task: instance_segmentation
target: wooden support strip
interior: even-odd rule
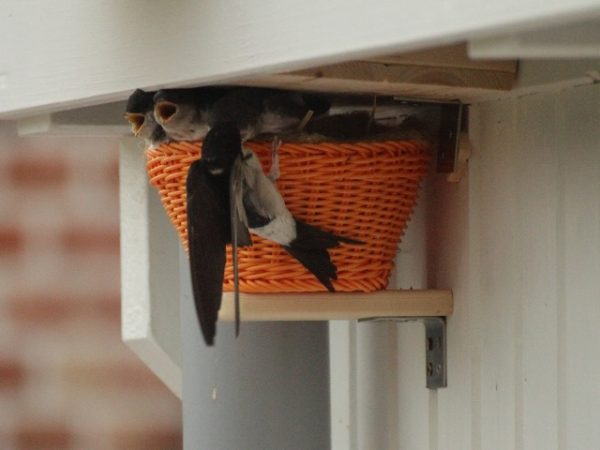
[[[453,313],[453,299],[451,290],[386,290],[370,293],[326,293],[252,294],[241,294],[241,316],[243,321],[293,321],[332,320],[350,320],[373,317],[447,316]],[[234,316],[233,294],[228,292],[223,294],[223,302],[219,316],[219,320],[232,321]]]
[[[468,88],[498,90],[507,90],[511,89],[515,80],[515,73],[482,70],[469,68],[435,67],[426,65],[406,64],[390,64],[362,61],[353,61],[292,72],[289,74],[308,77],[314,80],[323,79],[335,79],[360,82],[374,82],[396,84],[408,84],[436,86],[450,88]]]
[[[400,65],[429,66],[437,69],[442,68],[450,68],[480,70],[488,72],[501,72],[511,74],[515,76],[517,72],[517,61],[504,59],[495,60],[487,59],[471,59],[468,54],[466,43],[449,45],[411,52],[404,52],[400,54],[388,55],[373,57],[365,59],[365,61],[396,65]]]
[[[322,67],[318,69],[281,74],[267,75],[250,79],[241,80],[238,84],[250,86],[275,87],[284,89],[363,94],[392,95],[408,98],[438,100],[460,100],[467,103],[486,95],[497,95],[502,92],[508,92],[514,81],[514,76],[506,73],[492,73],[455,69],[435,71],[424,67],[412,67],[405,69],[399,66],[393,67],[386,67],[382,64],[363,62],[354,62],[342,65]]]
[[[270,87],[274,86],[291,89],[355,93],[368,93],[440,100],[449,100],[460,99],[466,102],[487,93],[506,91],[511,90],[516,80],[517,66],[516,61],[475,61],[468,58],[465,43],[455,45],[401,54],[384,56],[320,66],[308,69],[284,73],[265,75],[241,81],[242,84]]]

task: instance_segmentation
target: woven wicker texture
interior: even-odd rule
[[[426,142],[418,141],[387,141],[383,142],[353,143],[285,144],[279,150],[281,175],[277,183],[289,209],[296,217],[335,233],[364,241],[365,245],[344,245],[330,251],[332,258],[338,269],[338,280],[333,283],[337,291],[357,291],[370,292],[386,288],[399,240],[403,233],[417,199],[420,181],[427,172],[429,159]],[[253,235],[253,247],[239,250],[240,291],[257,293],[278,292],[301,292],[324,291],[324,287],[311,274],[280,247]],[[147,169],[151,184],[157,188],[166,211],[187,251],[186,178],[189,165],[200,156],[201,142],[171,142],[153,150],[147,150]],[[266,142],[249,142],[244,145],[257,153],[265,171],[269,171],[271,143]],[[233,287],[230,249],[228,248],[224,290],[231,291]]]

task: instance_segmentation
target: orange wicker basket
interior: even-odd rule
[[[370,292],[386,288],[399,240],[404,231],[417,199],[420,182],[428,170],[429,155],[427,143],[417,140],[355,143],[284,144],[279,150],[281,175],[276,184],[292,213],[305,221],[341,235],[365,241],[365,245],[344,245],[331,251],[332,260],[338,266],[338,279],[333,283],[337,291],[355,291]],[[277,245],[253,235],[253,246],[239,251],[240,291],[256,293],[325,291],[324,287],[308,271]],[[158,189],[163,205],[187,251],[186,178],[189,165],[200,156],[201,142],[172,142],[147,151],[147,169],[151,184]],[[267,142],[249,142],[244,145],[253,150],[259,158],[265,170],[269,170],[271,144]],[[224,291],[231,291],[233,286],[230,249],[228,248],[224,287]]]

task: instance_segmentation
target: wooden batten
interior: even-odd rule
[[[264,76],[244,81],[243,84],[262,86],[276,86],[291,89],[355,93],[367,93],[439,100],[461,100],[467,102],[483,95],[512,89],[516,78],[517,68],[517,61],[490,61],[469,59],[465,44],[459,44],[429,50],[353,61],[303,70]]]
[[[469,58],[467,51],[467,45],[463,43],[453,45],[437,47],[425,50],[411,52],[407,52],[400,54],[368,58],[366,61],[400,65],[410,65],[440,68],[451,68],[477,70],[488,72],[505,73],[515,75],[517,71],[517,62],[514,60],[503,60],[473,59]]]
[[[378,317],[400,317],[445,316],[452,314],[453,308],[453,299],[451,290],[384,290],[371,293],[362,293],[358,292],[333,294],[327,293],[251,294],[241,294],[241,315],[243,321],[300,321],[351,320]],[[234,307],[233,294],[229,292],[223,294],[223,302],[219,316],[220,320],[230,321],[234,319]]]

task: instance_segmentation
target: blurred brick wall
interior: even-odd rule
[[[96,450],[160,450],[181,448],[181,406],[179,400],[125,347],[120,338],[120,303],[118,188],[118,143],[115,139],[46,137],[17,138],[13,124],[0,122],[0,449],[5,450]]]

